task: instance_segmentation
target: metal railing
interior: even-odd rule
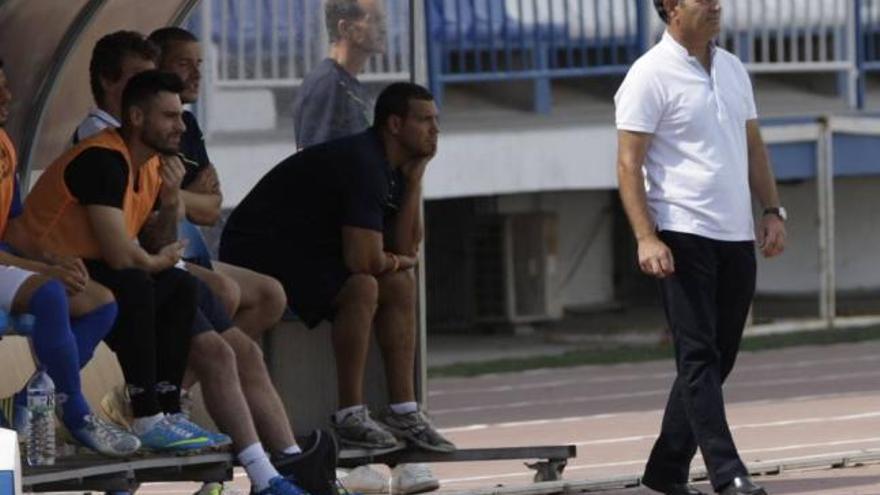
[[[212,47],[206,61],[214,71],[214,84],[219,87],[295,87],[327,55],[329,46],[324,19],[323,2],[319,0],[203,0],[199,8],[189,20],[189,27],[198,32],[203,40],[210,39]],[[367,81],[377,81],[406,79],[410,77],[410,63],[409,2],[405,0],[386,0],[386,11],[388,27],[385,53],[374,57],[370,60],[361,79]]]
[[[428,13],[431,77],[434,91],[442,95],[443,85],[454,83],[517,79],[547,80],[553,78],[621,73],[657,39],[664,29],[650,0],[427,0],[430,6]],[[756,73],[801,72],[837,72],[848,75],[853,85],[857,75],[857,17],[856,0],[730,0],[723,3],[722,29],[718,44],[738,55],[750,71]],[[880,0],[861,0],[874,4]]]

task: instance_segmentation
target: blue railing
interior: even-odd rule
[[[645,44],[644,35],[647,31],[644,14],[638,0],[427,0],[429,65],[432,90],[441,102],[444,86],[449,83],[527,79],[535,82],[535,106],[538,111],[548,111],[550,102],[549,79],[554,78],[624,73],[629,65],[642,53]]]
[[[441,98],[446,85],[456,83],[526,79],[534,82],[536,111],[548,111],[550,103],[550,80],[563,77],[620,74],[657,39],[663,28],[656,14],[651,0],[427,0],[429,63],[432,88]],[[840,74],[841,90],[853,104],[856,100],[855,84],[860,69],[880,69],[880,0],[730,0],[724,2],[721,34],[719,44],[739,56],[752,73],[823,72]],[[856,52],[860,47],[865,53],[864,61]]]

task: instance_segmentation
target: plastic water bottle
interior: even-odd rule
[[[40,367],[27,384],[27,407],[29,415],[29,432],[26,451],[28,464],[32,466],[49,466],[54,465],[55,459],[55,386],[44,367]]]

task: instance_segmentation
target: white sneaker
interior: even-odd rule
[[[352,469],[347,475],[339,478],[339,482],[349,493],[372,494],[385,494],[389,493],[390,479],[380,472],[365,465]]]
[[[410,495],[437,490],[440,486],[439,481],[435,478],[427,465],[423,464],[403,464],[397,466],[393,469],[391,475],[392,495]]]

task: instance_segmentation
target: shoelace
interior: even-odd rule
[[[109,443],[114,445],[126,438],[130,434],[94,415],[89,414],[86,418],[86,422],[102,442]]]

